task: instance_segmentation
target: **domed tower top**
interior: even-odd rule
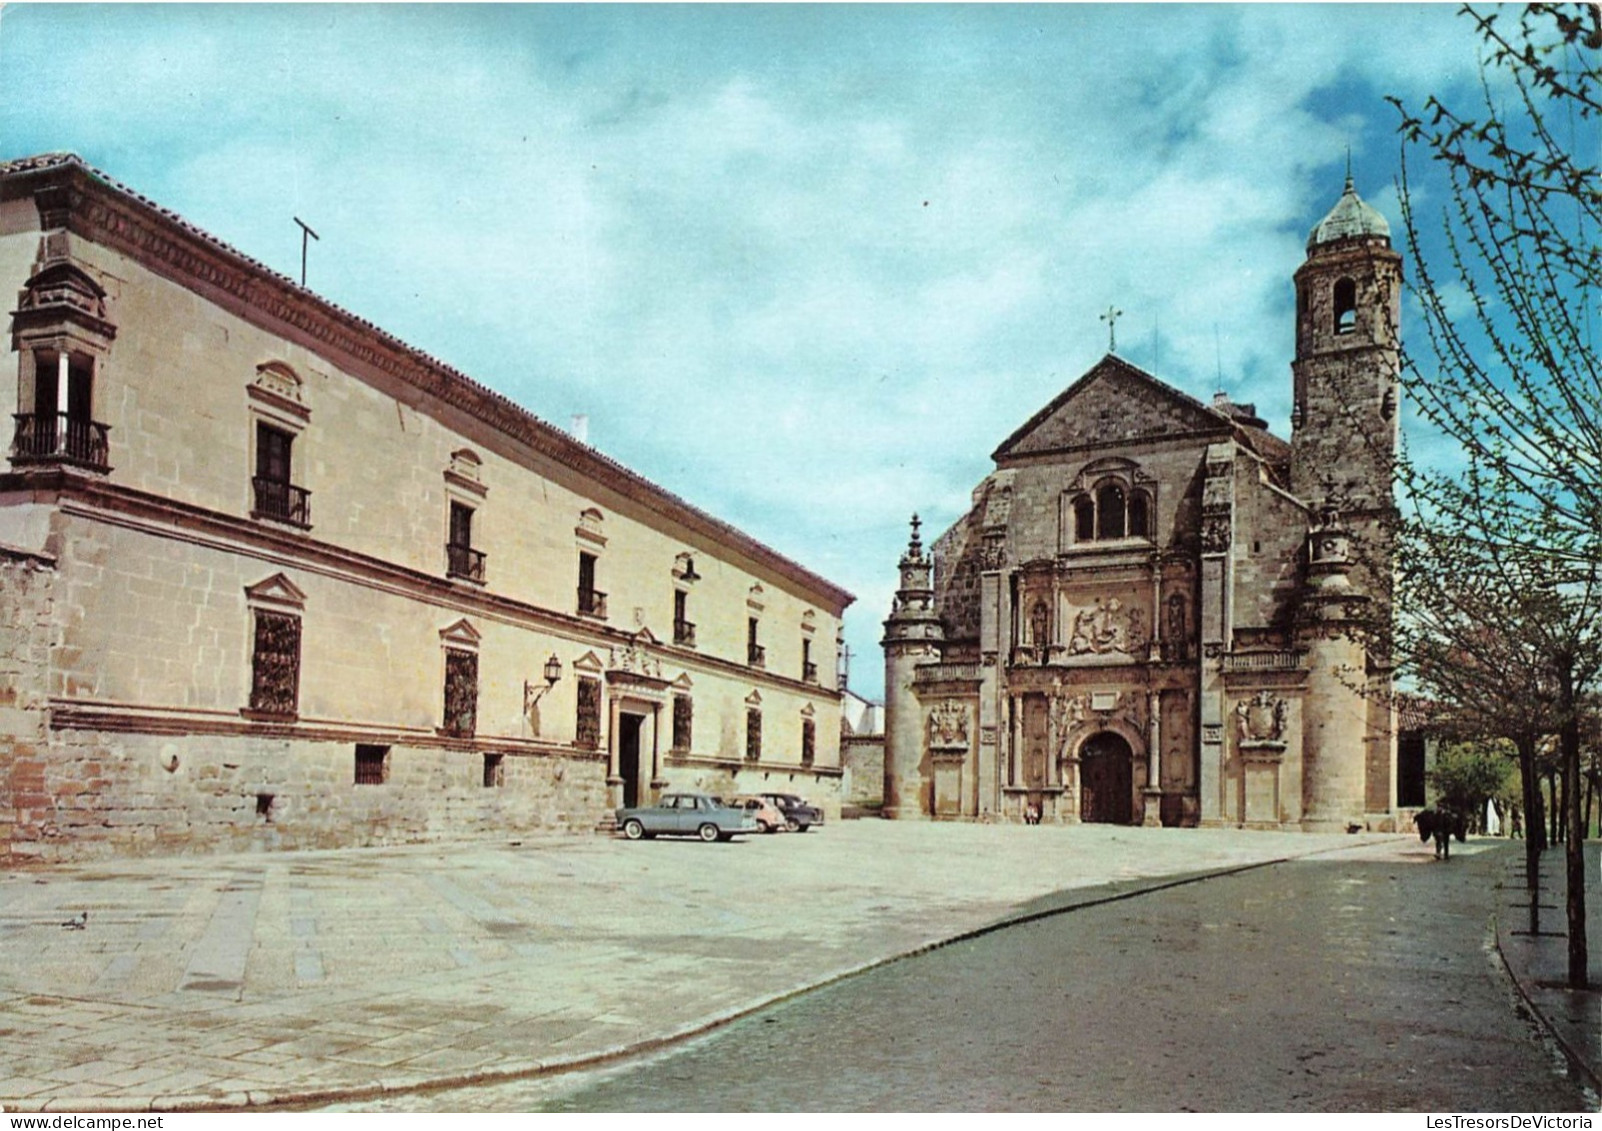
[[[1356,193],[1352,176],[1348,170],[1342,195],[1332,209],[1310,232],[1307,245],[1309,252],[1322,245],[1352,238],[1376,237],[1384,239],[1389,245],[1390,231],[1388,223],[1381,213],[1363,201]]]

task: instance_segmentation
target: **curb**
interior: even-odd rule
[[[560,1059],[532,1062],[527,1065],[419,1081],[401,1081],[269,1095],[251,1091],[242,1105],[236,1097],[155,1097],[146,1110],[185,1113],[304,1109],[331,1103],[507,1083],[593,1068],[617,1061],[647,1055],[720,1029],[759,1011],[881,967],[1010,928],[1090,908],[1310,857],[1362,847],[1361,843],[1172,877],[1158,881],[1128,880],[1129,888],[1005,917],[969,930],[849,967],[820,980],[801,984],[694,1022],[653,1038]],[[1037,901],[1117,886],[1118,880],[1088,889],[1070,889],[1037,897]]]

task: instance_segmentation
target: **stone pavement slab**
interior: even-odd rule
[[[0,877],[0,1029],[9,1062],[0,1078],[0,1103],[8,1110],[188,1110],[349,1098],[558,1070],[648,1048],[725,1021],[795,992],[1041,907],[1046,897],[1115,882],[1169,883],[1176,877],[1339,851],[1426,858],[1416,838],[1092,826],[1034,827],[853,821],[798,835],[754,837],[730,844],[553,836],[516,845],[450,844],[345,851],[127,860],[26,870]],[[84,930],[61,926],[87,911]]]

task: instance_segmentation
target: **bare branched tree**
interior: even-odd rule
[[[1455,538],[1471,569],[1486,569],[1504,616],[1513,648],[1530,650],[1540,694],[1550,696],[1562,759],[1565,788],[1570,985],[1587,985],[1580,791],[1580,704],[1596,674],[1587,651],[1595,631],[1594,584],[1602,555],[1602,371],[1593,343],[1597,287],[1602,278],[1602,181],[1597,164],[1602,113],[1602,9],[1589,5],[1532,5],[1484,12],[1465,7],[1481,49],[1481,100],[1471,110],[1431,96],[1416,113],[1396,99],[1404,142],[1401,194],[1404,224],[1415,255],[1415,285],[1433,358],[1406,357],[1402,378],[1424,417],[1462,449],[1461,463],[1427,469],[1407,464],[1402,489],[1437,545]],[[1450,186],[1438,219],[1445,252],[1434,262],[1420,252],[1424,222],[1407,165],[1408,154],[1423,154]],[[1442,665],[1464,641],[1442,642]],[[1461,570],[1444,592],[1470,585]]]

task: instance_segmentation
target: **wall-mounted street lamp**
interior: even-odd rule
[[[543,675],[545,685],[541,687],[525,680],[524,689],[525,714],[532,713],[540,698],[558,683],[562,676],[562,663],[554,653],[544,664]]]

